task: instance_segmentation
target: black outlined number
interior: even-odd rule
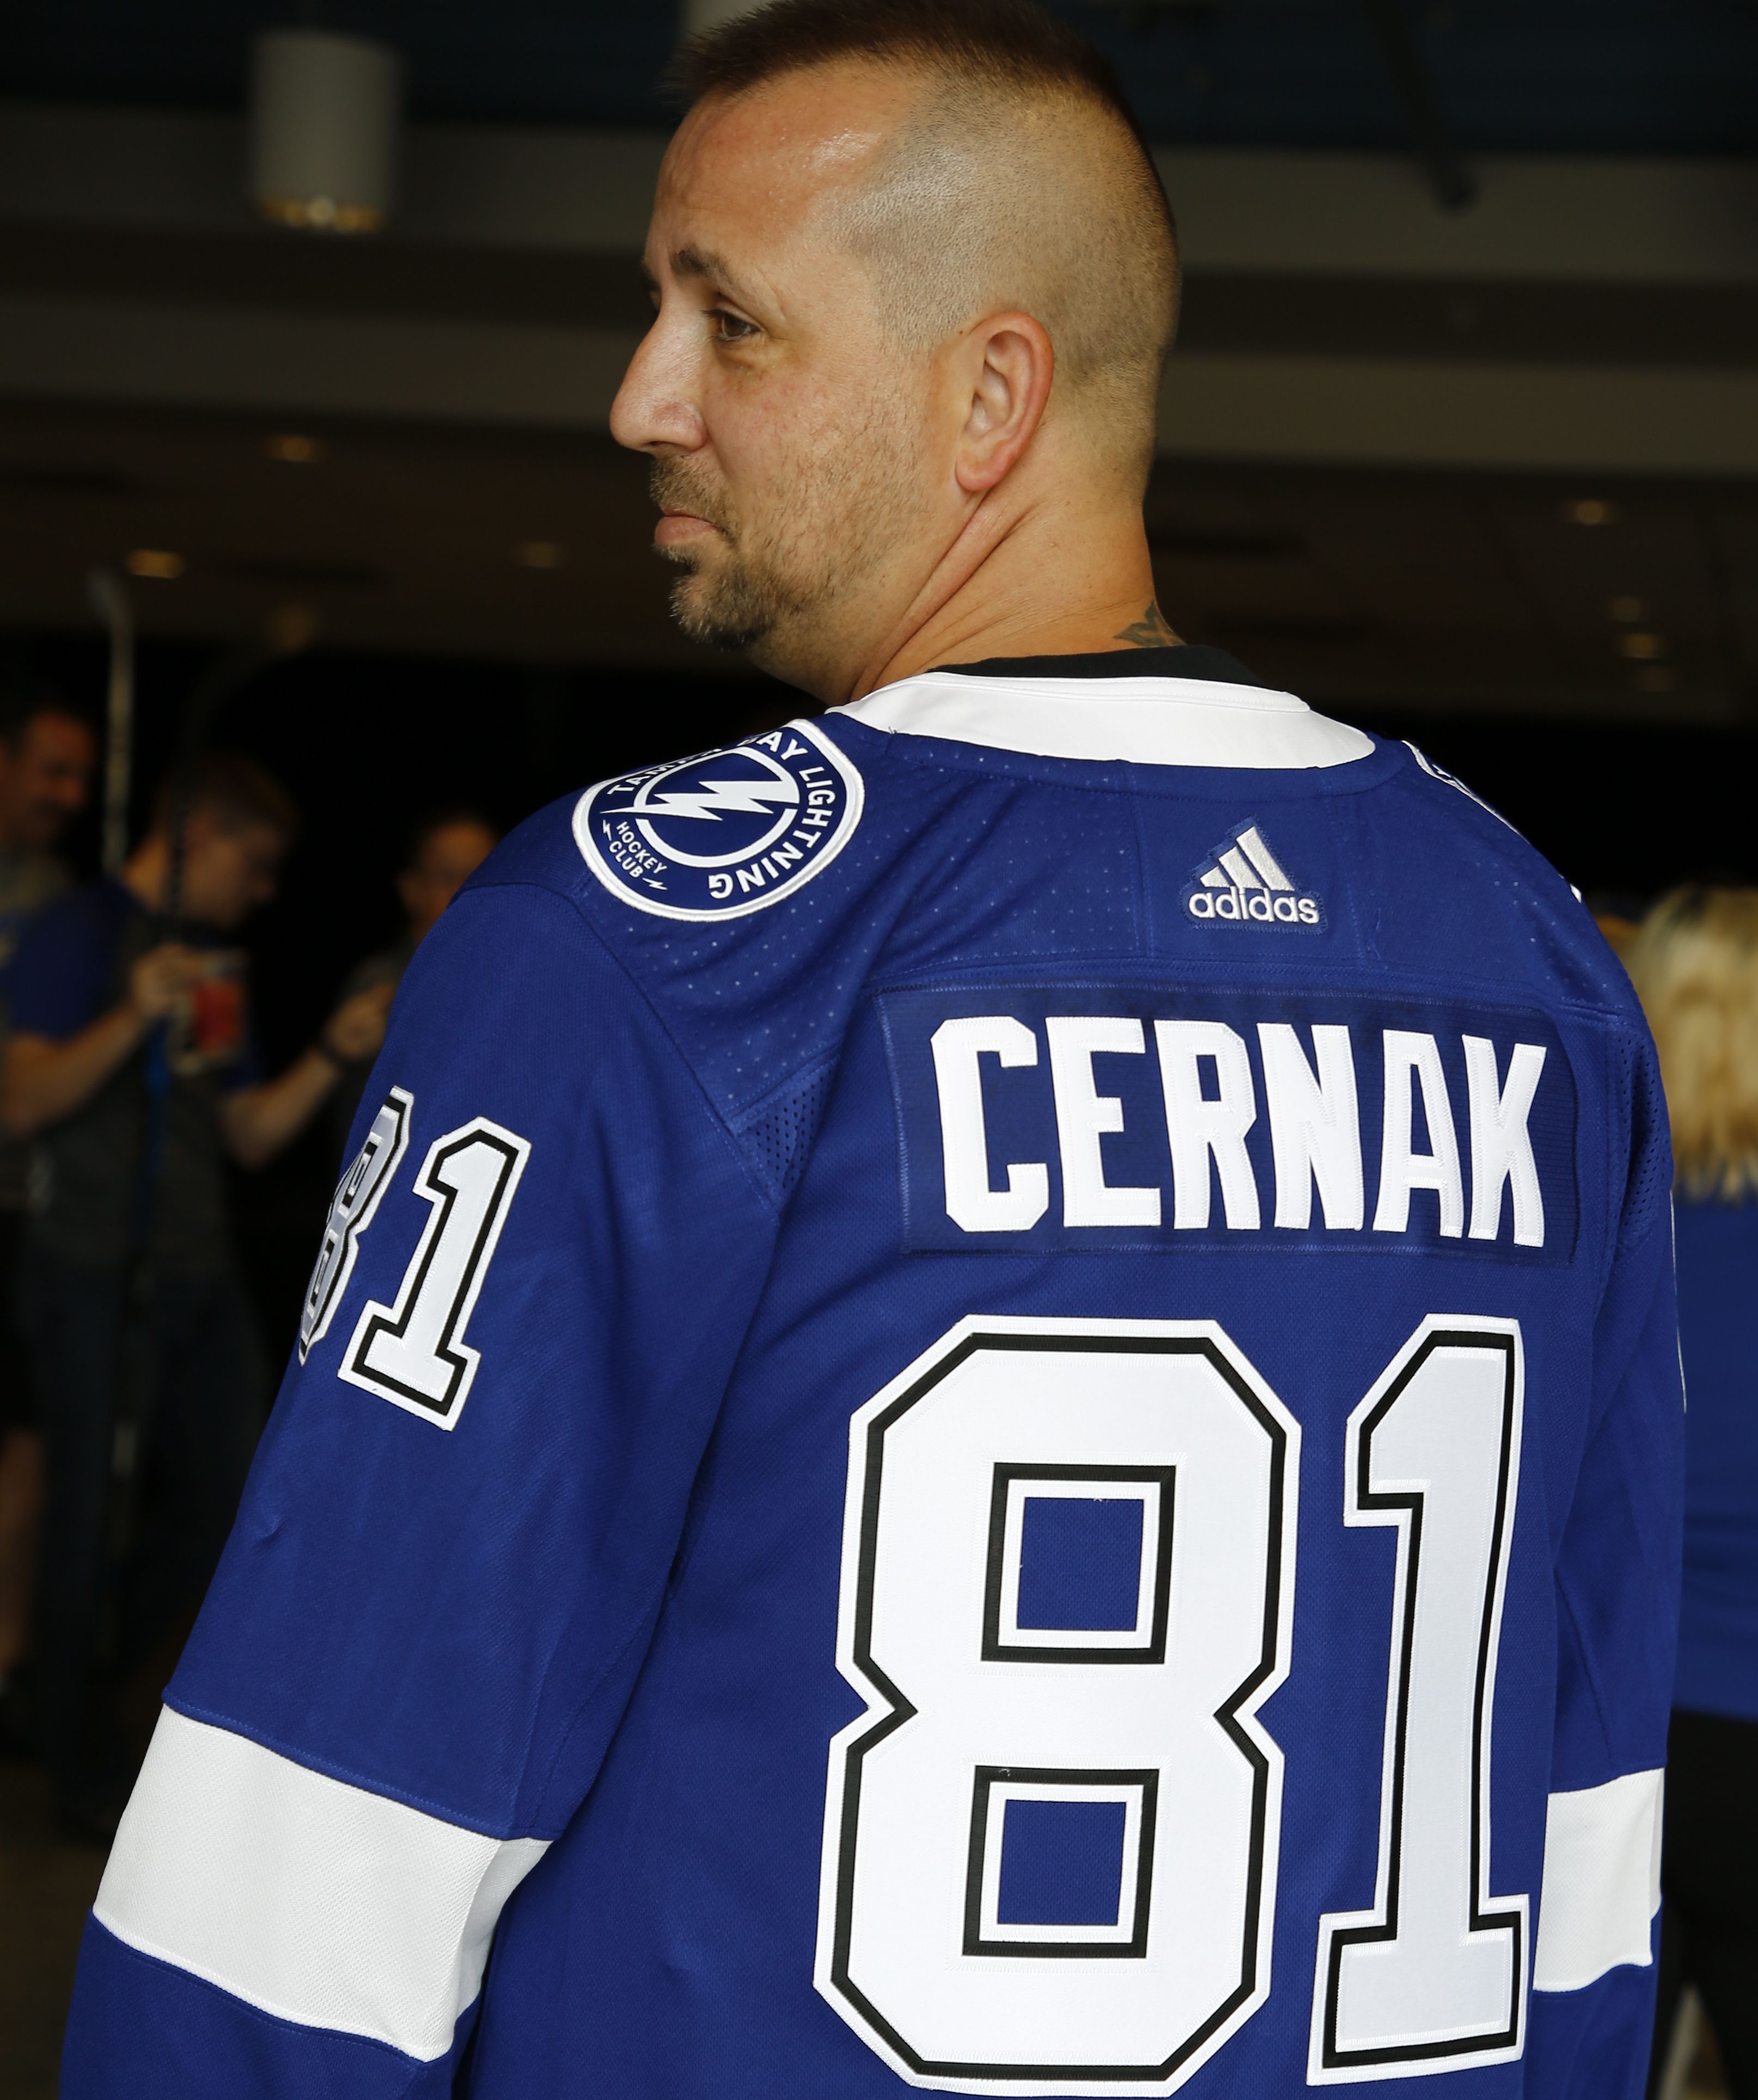
[[[1526,1896],[1490,1894],[1490,1748],[1504,1590],[1516,1501],[1523,1403],[1523,1358],[1517,1322],[1433,1316],[1424,1321],[1349,1420],[1345,1473],[1345,1524],[1396,1528],[1397,1557],[1385,1729],[1376,1904],[1369,1912],[1328,1914],[1320,1921],[1309,2076],[1311,2083],[1358,2082],[1513,2060],[1522,2054],[1530,1926]]]
[[[934,2089],[1045,2094],[1168,2092],[1216,2053],[1269,1993],[1283,1754],[1257,1715],[1289,1665],[1300,1428],[1296,1420],[1214,1323],[994,1317],[964,1321],[853,1418],[837,1663],[868,1706],[832,1744],[816,1985],[837,2012],[908,2082]],[[1045,1578],[1073,1564],[1044,1541],[1067,1536],[1058,1511],[1109,1512],[1115,1585],[1100,1597]],[[1058,1871],[1032,1884],[1031,1864],[1065,1844],[1093,1882],[1078,1901]]]
[[[361,1149],[344,1174],[333,1198],[320,1251],[306,1293],[297,1348],[302,1364],[313,1345],[326,1334],[336,1309],[345,1295],[358,1253],[358,1246],[406,1149],[414,1100],[406,1089],[393,1086],[377,1114]]]
[[[531,1149],[528,1140],[483,1117],[435,1140],[416,1180],[415,1191],[434,1207],[400,1286],[394,1307],[372,1301],[360,1312],[338,1374],[342,1379],[448,1430],[456,1426],[480,1361],[464,1336]]]
[[[1275,1909],[1283,1754],[1257,1710],[1288,1673],[1296,1533],[1299,1423],[1213,1323],[1012,1317],[961,1321],[852,1418],[837,1665],[868,1706],[830,1745],[815,1985],[839,2015],[908,2084],[939,2091],[1168,2095],[1216,2055],[1270,1995],[1268,1926]],[[1519,1323],[1490,1316],[1429,1315],[1348,1417],[1344,1524],[1395,1532],[1389,1643],[1358,1674],[1363,1749],[1368,1758],[1385,1689],[1374,1905],[1320,1917],[1310,2022],[1309,2084],[1363,2083],[1513,2062],[1522,2055],[1530,1962],[1530,1895],[1494,1892],[1490,1762],[1504,1596],[1516,1513],[1524,1392]],[[1134,1571],[1089,1618],[1027,1603],[1022,1540],[1057,1498],[1139,1504]],[[1060,1815],[1115,1833],[1102,1903],[1009,1899],[1009,1847]]]

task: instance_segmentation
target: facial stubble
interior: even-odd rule
[[[688,457],[656,461],[650,483],[656,504],[700,517],[717,529],[719,544],[707,549],[688,545],[656,550],[685,571],[670,593],[673,615],[694,640],[739,651],[785,677],[789,664],[819,656],[833,629],[847,624],[861,588],[910,532],[923,501],[917,445],[909,443],[895,397],[890,402],[871,401],[852,421],[839,421],[832,437],[814,434],[784,458],[770,488],[741,509]]]

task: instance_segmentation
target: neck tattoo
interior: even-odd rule
[[[1163,615],[1156,602],[1150,601],[1142,619],[1128,625],[1113,638],[1118,641],[1138,647],[1152,647],[1176,645],[1177,638]]]

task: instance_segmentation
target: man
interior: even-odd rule
[[[1663,1116],[1631,995],[1568,887],[1455,783],[1173,637],[1155,609],[1139,510],[1176,289],[1170,218],[1111,74],[1073,35],[1018,0],[785,0],[696,47],[647,250],[658,311],[615,407],[617,436],[650,455],[682,618],[839,707],[702,759],[638,770],[526,826],[463,892],[413,964],[374,1086],[382,1106],[333,1208],[289,1385],[96,1903],[69,2032],[65,2092],[848,2100],[907,2090],[1260,2097],[1363,2078],[1414,2093],[1634,2095],[1650,2007],[1651,1870],[1676,1590],[1678,1429]]]
[[[493,849],[500,835],[478,811],[457,804],[436,808],[419,817],[409,832],[395,883],[407,920],[403,934],[391,946],[363,959],[345,980],[342,997],[381,986],[395,992],[416,951],[457,892]],[[327,1115],[338,1147],[344,1145],[369,1075],[370,1065],[364,1061],[351,1066],[331,1098]]]
[[[68,871],[55,850],[68,823],[86,808],[96,756],[96,740],[87,720],[46,685],[18,682],[0,694],[0,968],[9,961],[25,921],[68,884]]]
[[[0,694],[0,972],[8,965],[26,921],[68,885],[69,873],[55,850],[68,822],[85,807],[96,756],[95,739],[89,724],[49,686],[18,682]],[[19,1712],[18,1676],[28,1652],[38,1522],[41,1502],[41,1440],[34,1426],[25,1351],[16,1329],[13,1304],[25,1198],[24,1148],[0,1140],[0,1745],[23,1748],[29,1733]]]
[[[69,893],[38,915],[22,938],[7,982],[12,1030],[0,1067],[0,1123],[34,1144],[35,1197],[22,1282],[47,1462],[36,1644],[42,1737],[63,1821],[73,1835],[105,1837],[121,1806],[120,1755],[91,1696],[109,1593],[105,1575],[121,1524],[109,1478],[118,1432],[159,1522],[144,1527],[114,1603],[138,1635],[182,1599],[197,1598],[234,1511],[263,1412],[261,1353],[233,1264],[225,1215],[224,1158],[258,1167],[288,1144],[324,1102],[346,1065],[381,1040],[388,991],[366,992],[338,1009],[317,1043],[273,1081],[256,1073],[246,1021],[241,954],[221,942],[271,896],[297,817],[283,790],[249,759],[215,752],[197,761],[185,788],[161,793],[153,827],[115,879]],[[183,803],[179,938],[164,938],[179,805]]]

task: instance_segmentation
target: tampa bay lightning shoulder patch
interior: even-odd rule
[[[587,789],[575,807],[573,836],[589,867],[610,892],[635,909],[669,919],[702,921],[745,915],[780,902],[809,881],[841,851],[859,824],[864,790],[859,770],[829,737],[804,721],[696,757],[632,771]]]

